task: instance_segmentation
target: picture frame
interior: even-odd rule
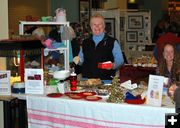
[[[136,31],[127,31],[126,34],[126,41],[129,42],[137,42],[138,40],[138,32]]]
[[[128,50],[135,51],[136,51],[137,48],[136,45],[128,45]]]
[[[120,17],[120,31],[124,31],[125,25],[125,17]]]
[[[115,37],[116,33],[115,35],[115,18],[105,18],[105,26],[106,24],[105,29],[106,33],[110,36]]]
[[[132,15],[134,16],[128,16],[128,29],[143,29],[143,16],[137,15],[138,16]]]
[[[138,34],[139,37],[144,37],[144,31],[139,31]]]
[[[80,9],[79,14],[79,20],[83,27],[83,28],[88,30],[90,28],[89,24],[90,22],[91,8],[90,10],[91,5],[90,0],[79,0],[79,11]]]

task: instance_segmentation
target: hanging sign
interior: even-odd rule
[[[11,95],[11,91],[10,78],[11,72],[9,71],[0,71],[0,95]]]
[[[161,106],[162,100],[162,95],[164,82],[164,78],[163,76],[151,75],[149,77],[148,87],[147,98],[147,104],[154,106]]]
[[[25,69],[25,93],[28,94],[43,94],[44,92],[44,90],[43,77],[44,79],[43,74],[43,69]]]

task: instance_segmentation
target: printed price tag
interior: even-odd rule
[[[25,93],[28,94],[43,94],[44,92],[44,88],[43,79],[44,81],[43,77],[44,79],[43,74],[43,69],[25,69]]]

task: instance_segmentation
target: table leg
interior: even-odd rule
[[[4,115],[4,128],[15,128],[16,124],[16,116],[17,112],[16,114],[17,106],[17,99],[14,99],[10,101],[3,101]]]
[[[19,111],[18,109],[19,121],[19,128],[28,128],[27,119],[27,113],[26,104],[26,100],[23,100],[19,99],[18,103],[19,105],[19,109],[18,107]]]

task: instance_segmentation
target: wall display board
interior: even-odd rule
[[[136,10],[120,10],[120,31],[119,38],[123,46],[123,49],[130,64],[132,61],[132,59],[143,55],[152,55],[152,49],[151,51],[147,51],[146,48],[147,46],[152,45],[151,34],[151,12],[148,10],[142,10],[144,11]]]
[[[138,10],[127,10],[114,9],[110,10],[92,10],[92,15],[96,12],[97,12],[103,15],[105,19],[106,27],[106,32],[110,35],[118,39],[121,45],[121,47],[124,52],[129,63],[132,63],[132,58],[134,58],[139,57],[143,55],[147,56],[152,55],[152,49],[151,49],[148,51],[146,47],[149,46],[155,46],[152,44],[151,37],[151,12],[148,10],[142,10],[144,11]]]

